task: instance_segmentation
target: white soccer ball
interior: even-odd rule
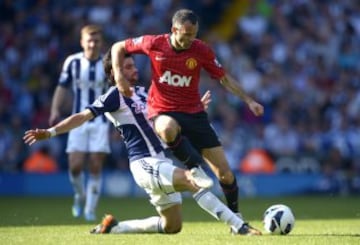
[[[295,218],[291,210],[288,206],[281,204],[278,204],[270,206],[264,213],[263,218],[264,229],[269,233],[274,234],[286,235],[294,228],[295,222]]]

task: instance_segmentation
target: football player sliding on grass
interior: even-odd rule
[[[100,224],[90,231],[94,234],[111,233],[119,234],[128,233],[177,233],[181,231],[182,225],[181,205],[182,199],[180,192],[189,191],[200,207],[217,219],[229,225],[233,234],[248,235],[261,235],[260,231],[252,227],[234,213],[207,189],[201,188],[196,184],[190,170],[185,170],[174,166],[171,159],[165,157],[163,144],[153,130],[147,118],[147,112],[146,101],[147,95],[144,87],[134,85],[138,78],[138,72],[132,56],[125,56],[122,71],[126,79],[131,83],[132,97],[125,97],[121,94],[116,86],[112,86],[105,94],[99,97],[83,111],[70,116],[49,129],[38,129],[25,131],[24,142],[31,145],[40,140],[44,140],[57,135],[65,133],[100,115],[105,115],[122,135],[128,152],[131,172],[137,184],[146,191],[150,198],[150,202],[156,209],[159,215],[142,219],[118,221],[111,215],[106,215]],[[111,65],[111,54],[109,50],[103,58],[104,68],[110,82],[114,84]],[[204,104],[210,102],[209,93],[204,96]]]

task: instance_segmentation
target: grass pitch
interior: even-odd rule
[[[292,207],[296,220],[295,228],[289,235],[285,236],[266,235],[259,237],[230,236],[228,227],[224,224],[215,220],[196,205],[195,201],[191,199],[185,199],[183,209],[184,223],[182,232],[175,235],[152,234],[120,235],[90,235],[89,230],[97,223],[88,223],[81,219],[73,219],[70,212],[72,201],[71,197],[0,197],[0,244],[104,244],[122,244],[131,245],[142,244],[146,245],[185,244],[205,244],[210,245],[219,244],[223,245],[232,244],[322,244],[360,244],[360,197],[308,196],[304,197],[265,198],[244,199],[240,202],[243,215],[250,221],[252,225],[263,230],[261,220],[264,209],[273,204],[282,203]],[[119,219],[125,219],[142,218],[157,214],[146,199],[101,198],[99,206],[98,214],[112,213]]]

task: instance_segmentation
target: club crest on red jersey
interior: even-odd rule
[[[196,59],[192,58],[188,58],[185,63],[187,68],[191,70],[195,69],[197,65],[197,63]]]

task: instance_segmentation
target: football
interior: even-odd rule
[[[281,204],[277,204],[271,206],[264,212],[263,219],[264,228],[268,233],[275,234],[285,235],[290,233],[294,227],[295,223],[295,218],[292,211],[288,206]]]

